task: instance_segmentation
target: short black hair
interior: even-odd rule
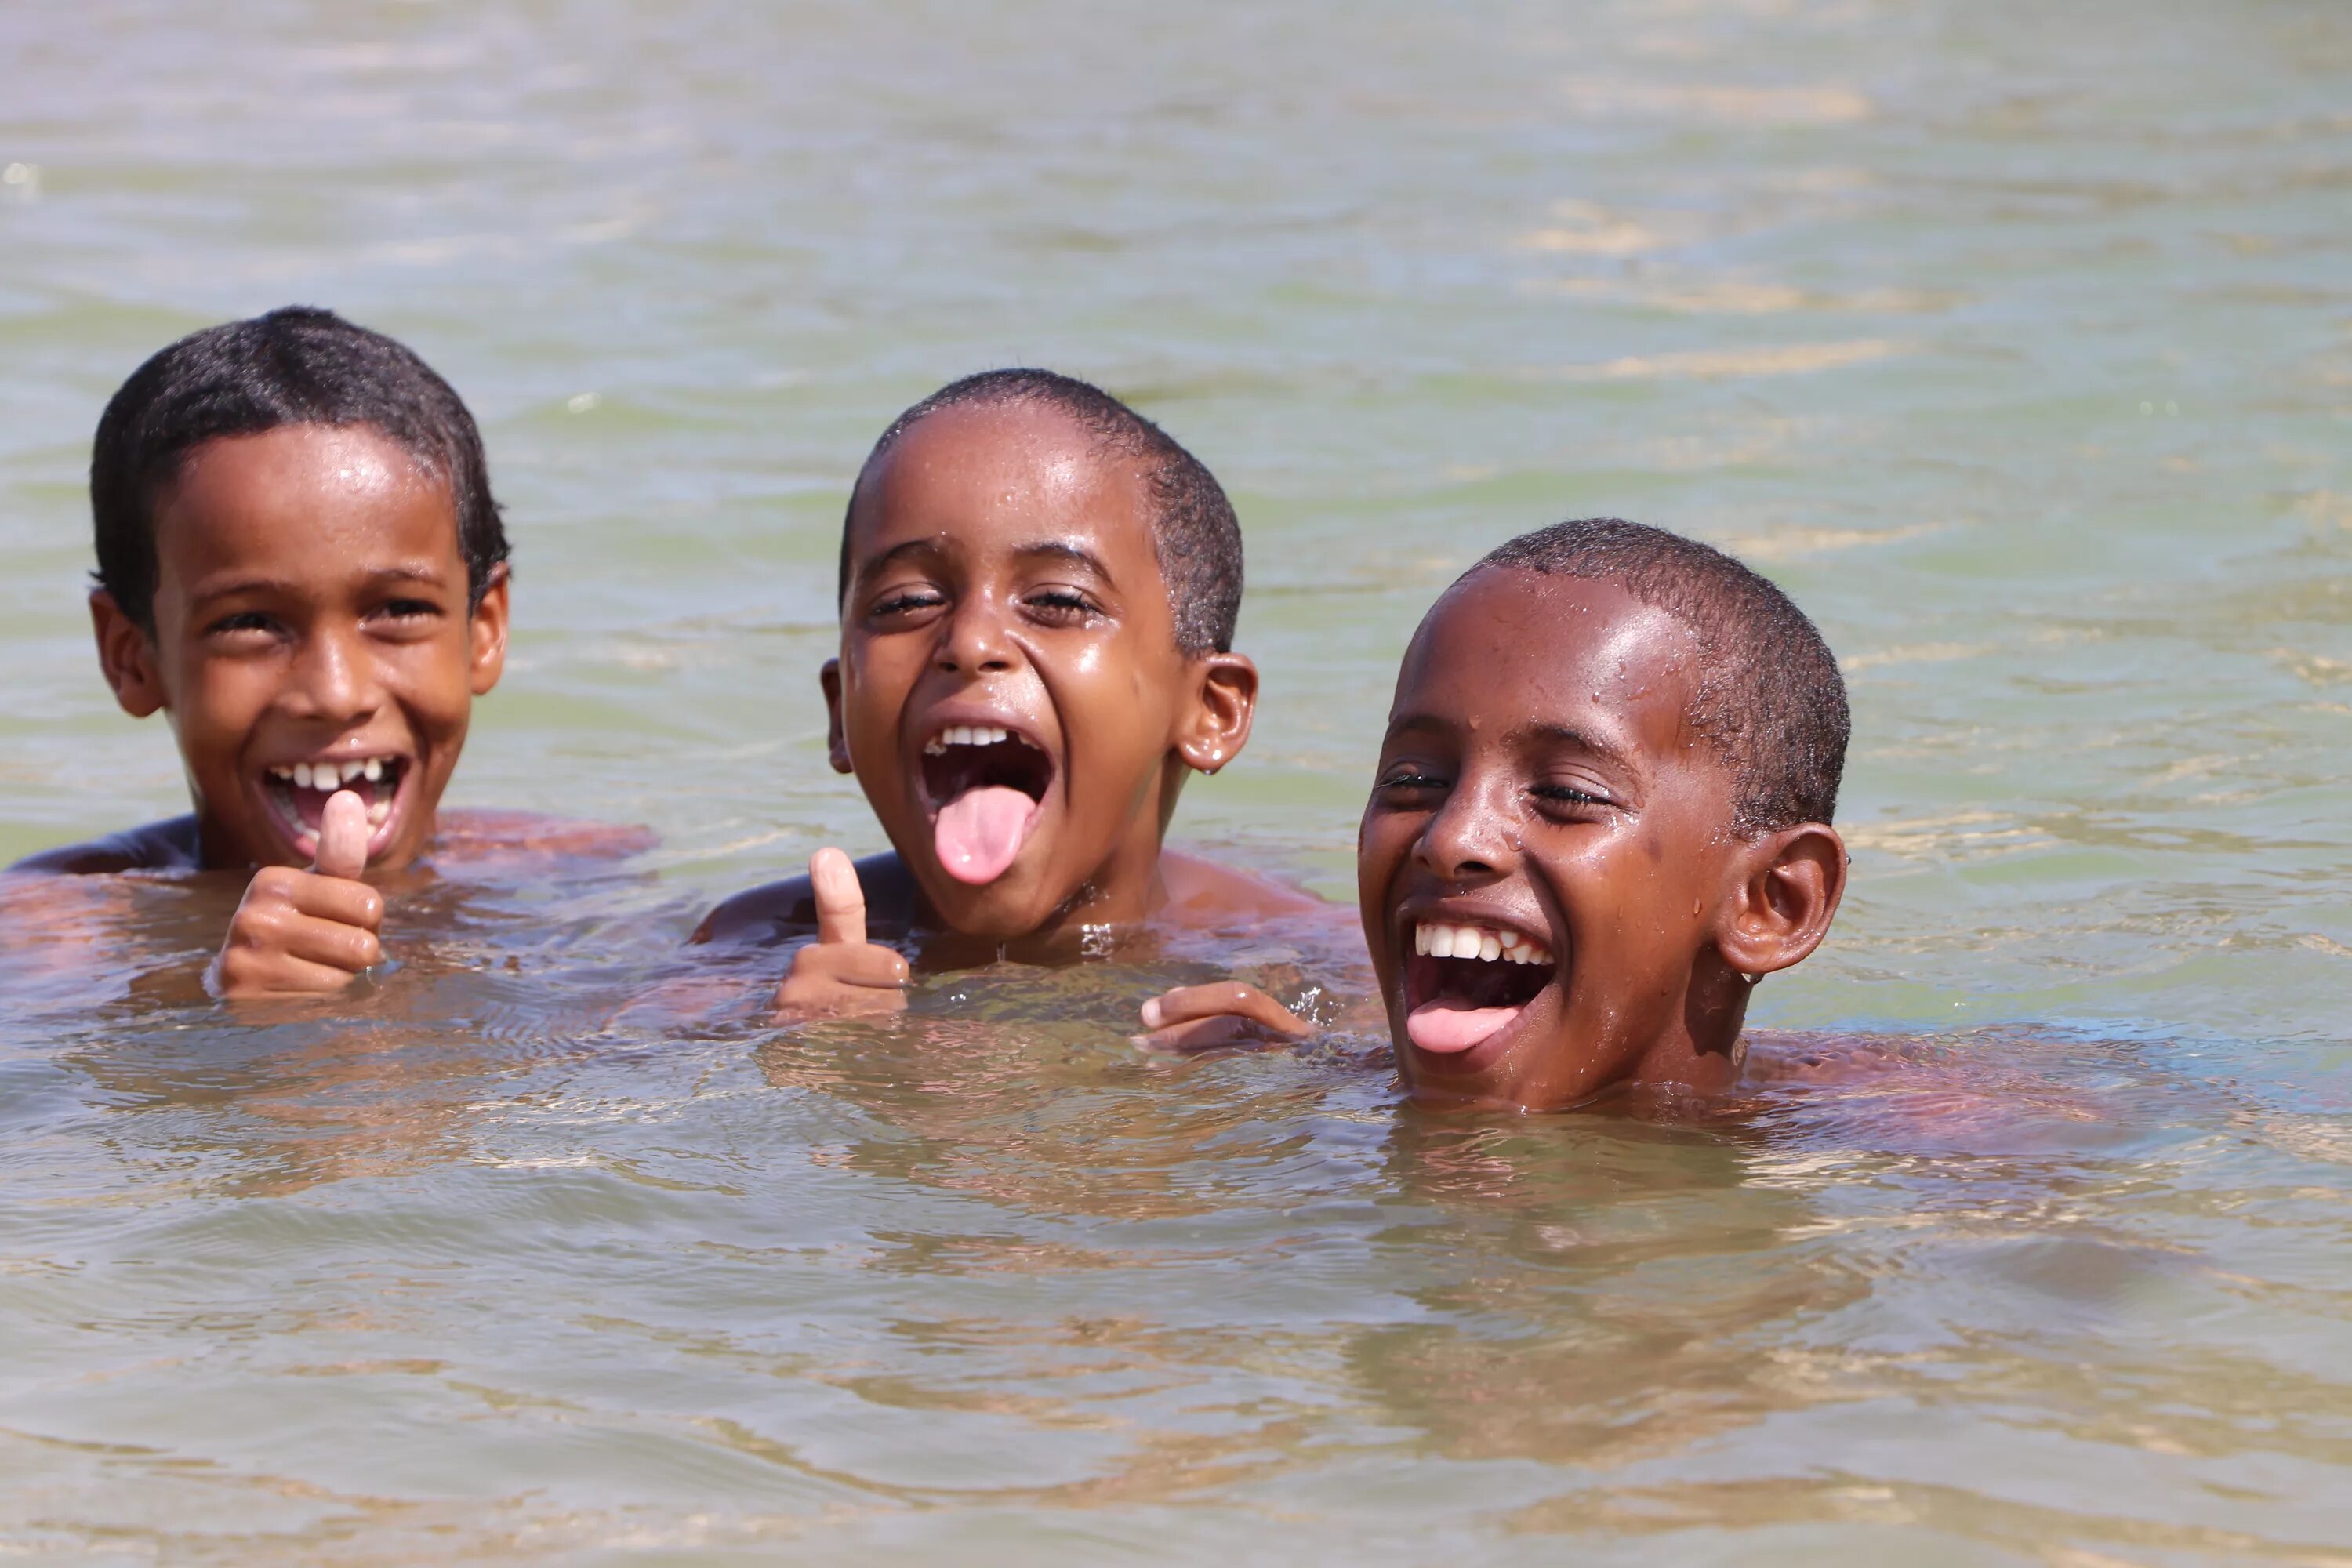
[[[845,512],[836,604],[846,600],[850,564],[850,523],[866,474],[917,425],[936,412],[970,405],[1044,404],[1064,412],[1093,437],[1097,454],[1143,465],[1151,499],[1151,531],[1155,554],[1169,594],[1178,646],[1188,656],[1231,651],[1244,585],[1243,545],[1237,517],[1223,488],[1206,467],[1165,431],[1113,395],[1085,381],[1039,368],[1010,368],[980,373],[953,382],[906,409],[885,429],[865,461]]]
[[[1775,584],[1723,551],[1663,530],[1609,517],[1559,522],[1517,537],[1486,554],[1470,570],[1513,569],[1617,584],[1636,600],[1670,613],[1692,630],[1701,647],[1701,672],[1689,721],[1716,745],[1735,775],[1735,830],[1750,837],[1806,822],[1832,821],[1852,726],[1846,689],[1834,657],[1813,622]]]
[[[372,426],[450,489],[468,575],[469,603],[476,605],[509,552],[478,429],[461,399],[418,355],[399,342],[319,308],[289,307],[194,332],[160,351],[135,370],[107,405],[94,437],[90,479],[99,584],[137,625],[151,630],[157,569],[153,504],[193,450],[209,441],[299,425]]]

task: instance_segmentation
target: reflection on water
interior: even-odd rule
[[[455,873],[394,900],[392,971],[341,1006],[224,1015],[194,984],[238,891],[232,880],[0,882],[0,1551],[76,1560],[532,1560],[609,1552],[829,1559],[1856,1560],[2352,1563],[2352,1043],[2347,1043],[2352,336],[2352,17],[2323,0],[2227,7],[1843,3],[1300,7],[1179,15],[1132,5],[445,7],[5,7],[0,123],[0,858],[184,808],[167,738],[111,711],[87,650],[82,464],[106,393],[159,342],[205,321],[302,298],[411,338],[480,412],[518,545],[517,643],[457,781],[467,802],[650,826],[659,843],[631,858]],[[1402,638],[1438,586],[1485,546],[1542,520],[1610,510],[1700,532],[1764,563],[1820,616],[1854,686],[1853,893],[1822,956],[1767,985],[1742,1095],[1702,1113],[1438,1118],[1399,1105],[1379,1040],[1171,1061],[1129,1044],[1140,998],[1226,963],[1327,1004],[1361,976],[1326,931],[1118,952],[1066,971],[995,964],[928,979],[904,1019],[776,1031],[759,1016],[773,952],[697,970],[678,944],[714,897],[793,870],[818,843],[877,847],[862,800],[825,767],[816,687],[845,480],[887,416],[951,374],[1024,359],[1100,378],[1166,421],[1228,481],[1252,541],[1242,645],[1267,672],[1250,752],[1185,799],[1179,835],[1347,897],[1349,834]]]

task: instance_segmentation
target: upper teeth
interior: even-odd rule
[[[1547,965],[1552,963],[1551,952],[1540,943],[1515,930],[1423,921],[1415,923],[1413,937],[1415,952],[1423,955]]]
[[[983,726],[951,726],[944,729],[925,746],[926,754],[939,754],[950,745],[990,745],[1006,742],[1011,736],[1003,727]]]
[[[300,763],[284,766],[272,766],[268,771],[273,777],[299,788],[331,791],[362,778],[372,783],[382,781],[386,772],[385,758],[376,757],[345,762]]]

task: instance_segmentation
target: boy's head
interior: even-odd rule
[[[504,661],[508,549],[476,425],[455,392],[406,347],[323,310],[292,308],[199,331],[155,353],[115,394],[98,426],[90,479],[99,568],[91,603],[102,664],[123,708],[137,716],[167,710],[184,759],[207,865],[309,864],[324,804],[338,785],[357,790],[371,803],[371,863],[403,865],[423,847],[465,736],[472,699],[494,686]]]
[[[841,655],[824,668],[834,766],[853,772],[940,921],[957,931],[1007,940],[1081,921],[1139,919],[1156,893],[1160,838],[1188,773],[1220,769],[1246,741],[1257,687],[1254,666],[1230,650],[1242,587],[1242,544],[1232,506],[1210,472],[1164,432],[1096,386],[1042,370],[1003,370],[960,380],[907,410],[885,431],[861,470],[845,514],[840,567]]]
[[[1835,658],[1808,618],[1774,585],[1718,551],[1661,531],[1609,519],[1561,523],[1510,541],[1471,568],[1426,615],[1403,660],[1379,769],[1359,836],[1362,920],[1408,1085],[1434,1100],[1555,1108],[1628,1082],[1721,1087],[1732,1078],[1749,985],[1808,956],[1823,938],[1843,891],[1847,858],[1831,826],[1850,722]]]

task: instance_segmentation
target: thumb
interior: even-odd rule
[[[325,805],[319,834],[319,843],[313,868],[319,875],[345,879],[356,879],[364,869],[369,832],[366,805],[358,793],[343,789],[333,794]]]
[[[853,863],[842,849],[828,847],[815,852],[810,862],[811,882],[816,908],[819,942],[857,944],[866,942],[866,900]]]

